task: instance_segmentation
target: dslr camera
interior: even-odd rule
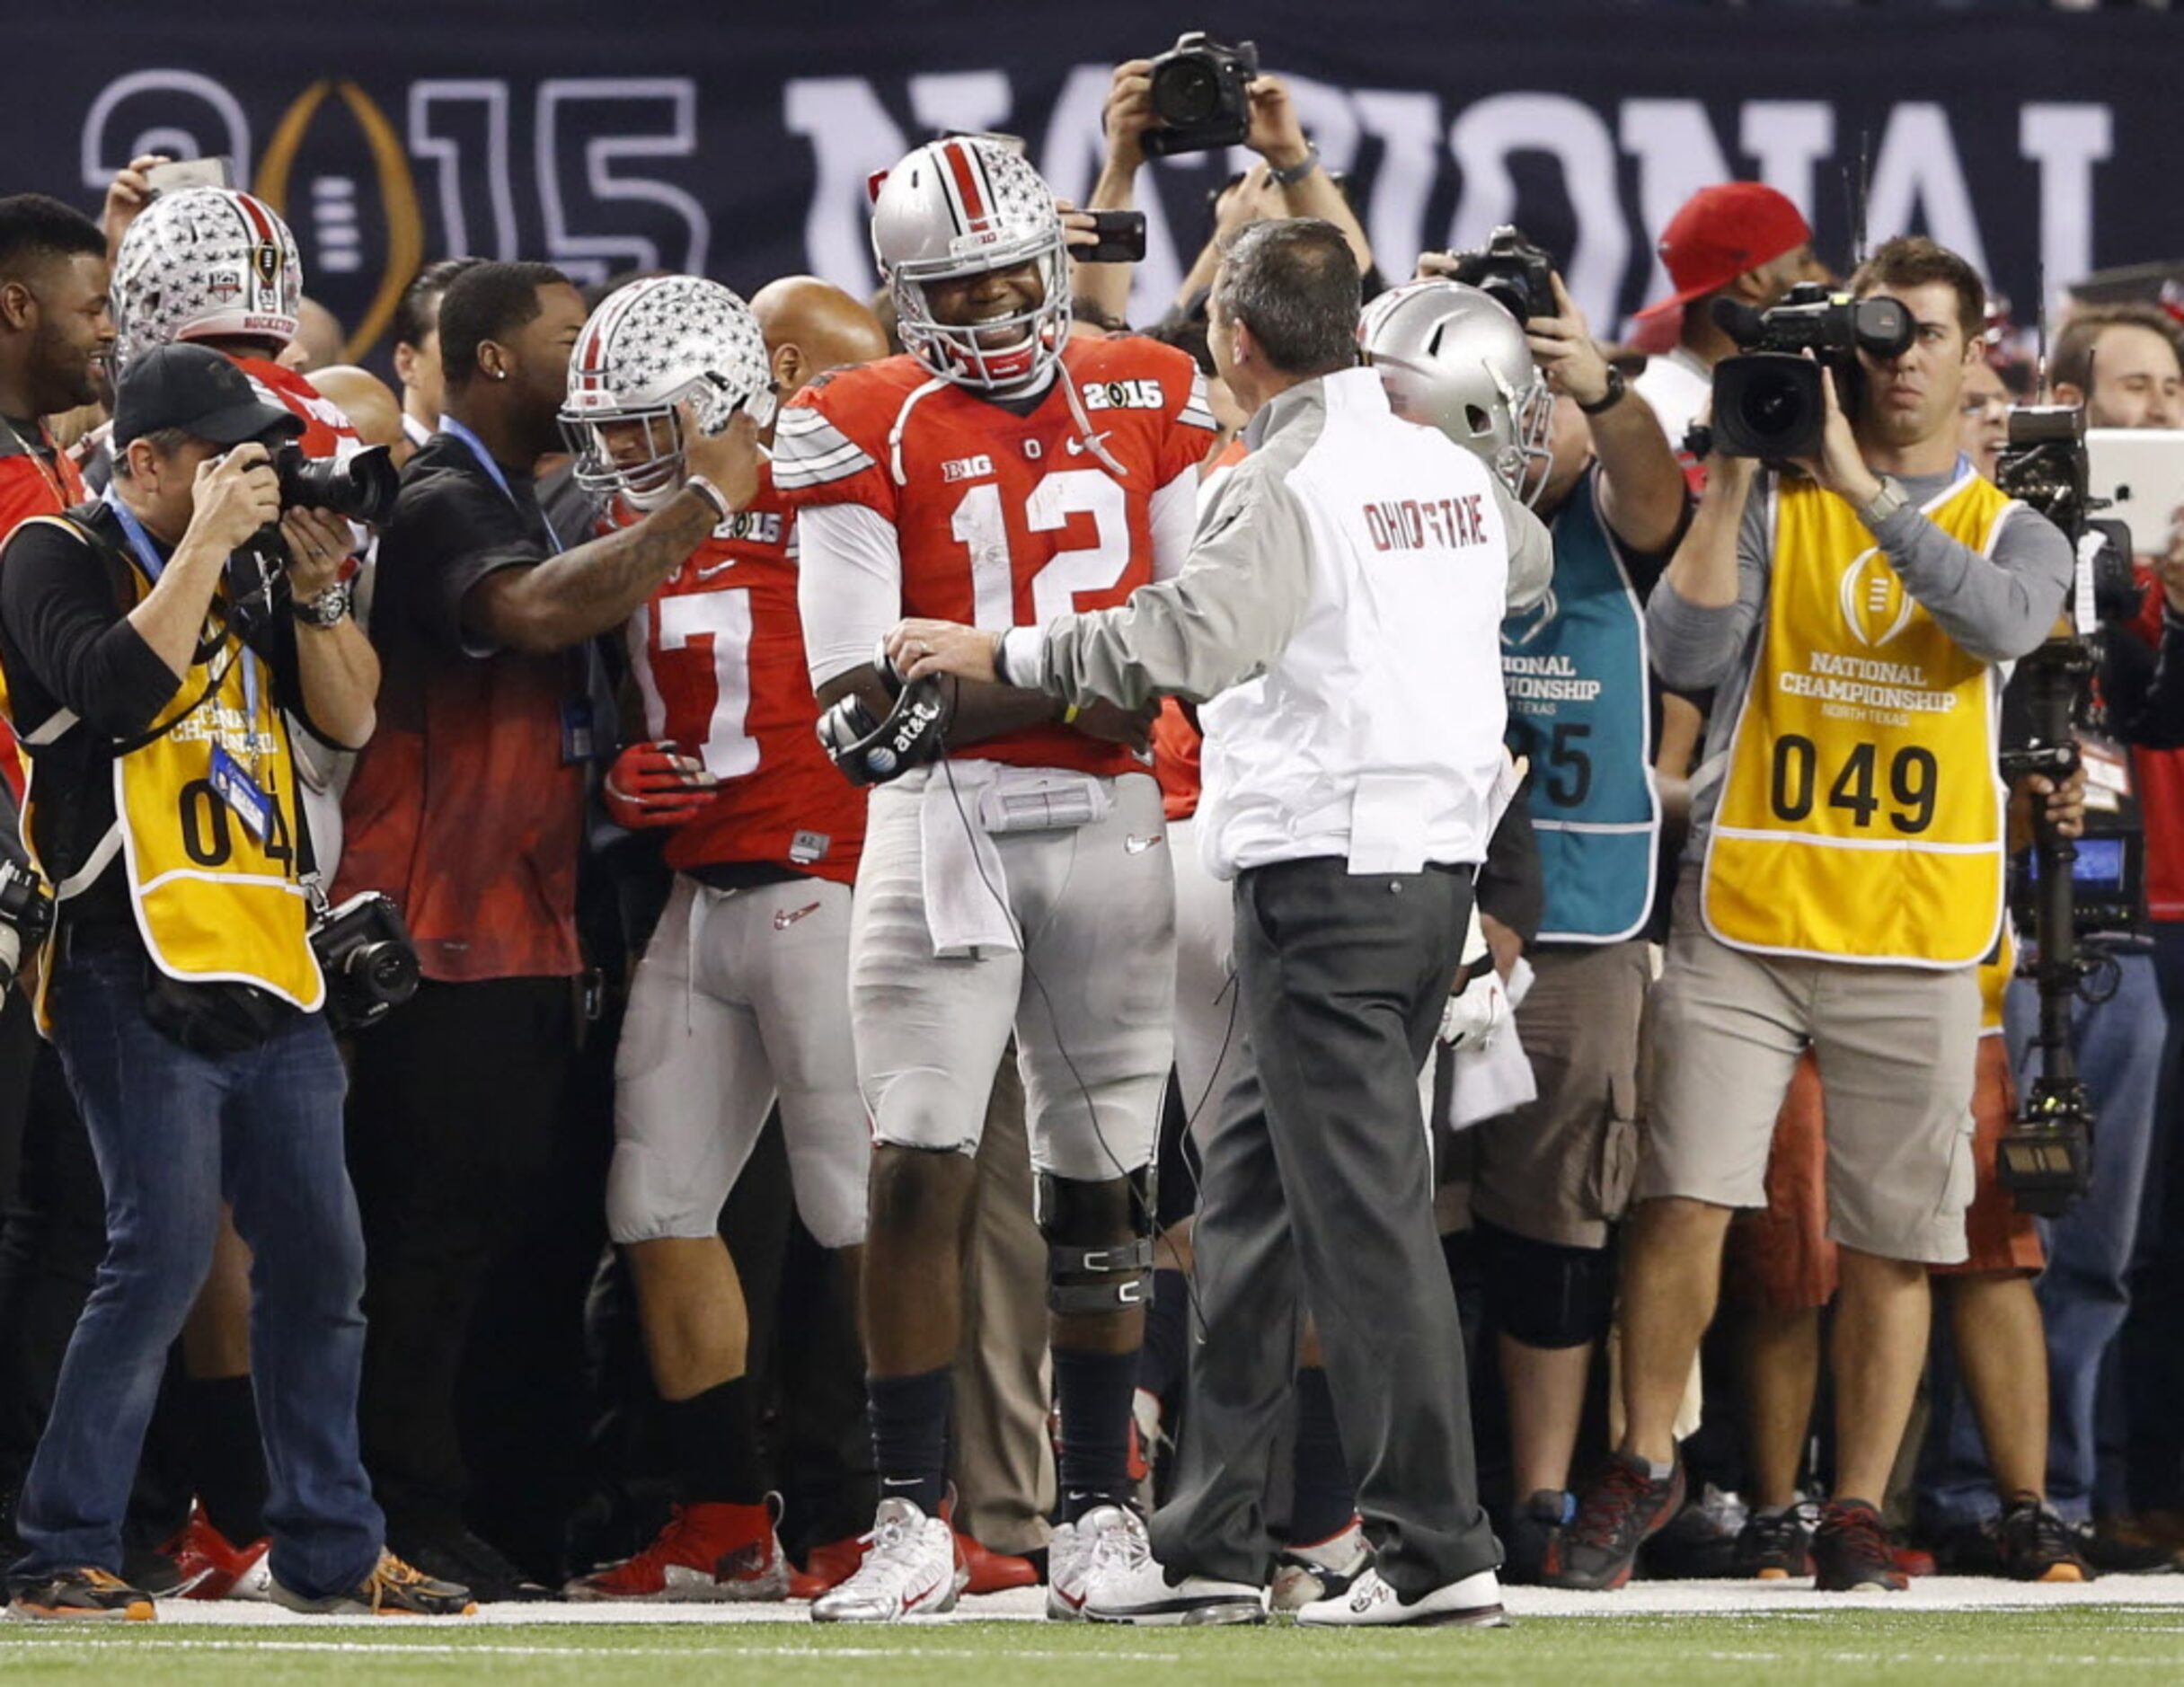
[[[399,476],[386,446],[369,446],[343,458],[312,458],[305,455],[299,443],[290,440],[270,454],[283,508],[305,508],[323,509],[347,520],[383,527],[391,518],[399,488]]]
[[[0,862],[0,994],[13,985],[24,950],[34,951],[43,943],[53,924],[55,905],[52,896],[38,876],[13,861]]]
[[[415,995],[420,976],[418,957],[396,903],[383,893],[365,891],[335,907],[322,906],[308,935],[327,984],[326,1012],[335,1030],[348,1033],[371,1025]]]
[[[1151,61],[1149,99],[1159,125],[1145,131],[1141,145],[1147,156],[1163,156],[1210,151],[1244,142],[1250,130],[1249,85],[1260,74],[1256,45],[1249,40],[1229,48],[1199,31],[1182,34],[1173,48]]]
[[[1811,281],[1794,286],[1783,302],[1762,313],[1726,296],[1714,301],[1713,318],[1742,350],[1717,365],[1712,380],[1712,447],[1729,455],[1780,460],[1815,456],[1824,437],[1826,408],[1821,381],[1832,375],[1845,409],[1854,414],[1861,374],[1857,353],[1884,360],[1902,355],[1914,342],[1916,326],[1904,305],[1886,297],[1858,299]]]
[[[1450,253],[1455,263],[1453,279],[1482,291],[1509,312],[1521,325],[1530,318],[1555,314],[1552,282],[1553,262],[1549,253],[1531,243],[1514,225],[1494,228],[1484,248],[1477,251]]]
[[[2001,490],[2047,517],[2065,534],[2099,533],[2102,543],[2081,566],[2090,568],[2094,612],[2104,624],[2134,621],[2143,606],[2144,592],[2132,566],[2130,534],[2120,522],[2092,518],[2092,511],[2106,503],[2091,496],[2085,415],[2081,407],[2056,405],[2014,405],[2009,412],[2007,440],[1996,464],[1995,481]]]

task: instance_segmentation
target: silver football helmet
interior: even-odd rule
[[[678,275],[637,280],[610,294],[588,317],[572,350],[568,390],[559,418],[575,459],[575,477],[588,490],[623,497],[635,510],[655,509],[673,497],[683,481],[684,440],[678,405],[689,403],[699,428],[709,436],[725,429],[738,411],[747,411],[762,428],[773,419],[775,404],[774,378],[762,332],[747,306],[732,290],[712,280]],[[618,444],[606,430],[627,424],[642,426],[641,454],[632,451],[626,435]]]
[[[1485,461],[1513,495],[1530,505],[1548,481],[1553,397],[1534,365],[1522,328],[1503,306],[1476,287],[1441,278],[1408,283],[1381,295],[1366,308],[1359,329],[1359,347],[1381,375],[1394,410],[1408,420],[1432,426]]]
[[[141,353],[176,340],[230,337],[258,338],[278,351],[296,336],[304,282],[296,241],[286,222],[259,198],[241,190],[206,186],[163,193],[130,223],[113,266],[110,302],[118,333],[113,362],[117,377]]]
[[[1063,232],[1052,192],[1030,163],[997,143],[974,137],[951,137],[920,146],[878,180],[873,189],[872,246],[896,309],[902,344],[935,376],[989,392],[1017,392],[1042,379],[1058,358],[1069,329],[1069,300]],[[930,284],[1027,263],[1038,264],[1043,299],[1035,308],[969,327],[937,322],[925,293]]]

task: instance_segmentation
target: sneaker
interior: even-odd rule
[[[1188,1575],[1172,1579],[1151,1552],[1149,1543],[1141,1533],[1115,1538],[1098,1569],[1082,1610],[1092,1621],[1145,1626],[1197,1626],[1263,1623],[1267,1617],[1265,1590],[1254,1585]]]
[[[880,1501],[867,1553],[854,1573],[813,1602],[809,1612],[816,1621],[889,1622],[950,1611],[969,1579],[957,1536],[942,1518],[928,1515],[914,1503],[897,1497]]]
[[[464,1531],[453,1535],[406,1542],[399,1557],[427,1579],[467,1588],[480,1603],[533,1603],[559,1599],[556,1591],[535,1580],[483,1539]]]
[[[384,1548],[376,1566],[361,1583],[349,1591],[318,1598],[306,1598],[284,1588],[276,1579],[270,1587],[272,1602],[288,1610],[309,1614],[394,1616],[475,1616],[478,1606],[466,1587],[424,1574]]]
[[[803,1569],[798,1570],[791,1566],[790,1593],[791,1598],[809,1600],[848,1579],[858,1569],[869,1549],[869,1537],[853,1536],[809,1547]]]
[[[632,1557],[568,1584],[563,1591],[570,1599],[586,1602],[705,1603],[780,1601],[791,1594],[788,1565],[775,1532],[775,1512],[771,1503],[747,1504],[703,1503],[673,1506],[668,1522],[650,1545]]]
[[[1593,1485],[1583,1494],[1575,1519],[1551,1541],[1542,1567],[1541,1582],[1549,1586],[1604,1591],[1621,1587],[1631,1579],[1640,1547],[1679,1513],[1684,1497],[1685,1479],[1680,1459],[1665,1479],[1652,1479],[1643,1463],[1620,1453],[1612,1455]]]
[[[1309,1603],[1297,1612],[1297,1624],[1310,1627],[1446,1626],[1495,1628],[1508,1626],[1495,1572],[1484,1570],[1437,1589],[1406,1604],[1374,1568],[1366,1568],[1345,1594]]]
[[[1738,1578],[1773,1581],[1803,1577],[1815,1574],[1811,1552],[1812,1533],[1817,1508],[1802,1502],[1772,1511],[1752,1510],[1736,1539],[1731,1574]]]
[[[1876,1508],[1859,1500],[1830,1500],[1823,1506],[1812,1540],[1816,1590],[1837,1592],[1874,1591],[1904,1592],[1910,1579],[1897,1562],[1896,1550]]]
[[[1644,1547],[1639,1561],[1639,1571],[1648,1579],[1723,1579],[1732,1575],[1737,1541],[1749,1514],[1739,1496],[1708,1481]]]
[[[1270,1610],[1293,1613],[1315,1602],[1340,1597],[1373,1563],[1373,1551],[1364,1534],[1361,1518],[1354,1517],[1342,1530],[1321,1541],[1286,1547],[1278,1555],[1269,1588]]]
[[[2022,1493],[2012,1497],[2000,1521],[1996,1537],[2003,1572],[2013,1580],[2070,1585],[2092,1581],[2096,1573],[2084,1554],[2081,1534],[2038,1496]]]
[[[149,1621],[155,1616],[152,1596],[105,1570],[86,1567],[46,1577],[13,1580],[6,1614],[12,1618],[30,1620],[84,1620]]]
[[[1058,1621],[1082,1621],[1086,1598],[1100,1577],[1118,1564],[1127,1569],[1151,1552],[1144,1522],[1135,1512],[1122,1506],[1110,1505],[1095,1507],[1074,1524],[1057,1524],[1049,1544],[1047,1615]]]
[[[1499,1577],[1509,1585],[1536,1585],[1541,1579],[1547,1553],[1558,1532],[1576,1516],[1575,1498],[1562,1490],[1540,1490],[1534,1493],[1510,1517],[1503,1536],[1505,1560]]]
[[[2098,1574],[2172,1574],[2180,1568],[2180,1552],[2159,1540],[2141,1533],[2126,1524],[2120,1528],[2108,1519],[2097,1519],[2073,1526],[2078,1536],[2081,1555]]]
[[[232,1544],[209,1519],[200,1501],[193,1505],[189,1523],[163,1550],[175,1563],[182,1583],[181,1596],[198,1600],[263,1600],[270,1597],[269,1540],[262,1538],[241,1548]]]
[[[976,1596],[1039,1585],[1040,1572],[1029,1558],[994,1550],[967,1533],[956,1530],[955,1537],[959,1557],[967,1578],[962,1592]]]

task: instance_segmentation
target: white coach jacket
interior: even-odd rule
[[[1477,458],[1435,430],[1395,417],[1372,369],[1330,374],[1284,391],[1261,409],[1248,433],[1253,446],[1206,510],[1181,575],[1137,591],[1125,606],[1010,632],[1003,653],[1009,680],[1083,703],[1102,696],[1132,707],[1158,693],[1196,700],[1206,737],[1198,831],[1209,869],[1224,879],[1249,868],[1304,857],[1345,857],[1353,873],[1400,873],[1482,861],[1499,807],[1506,712],[1499,633],[1505,614],[1538,600],[1552,575],[1548,532]]]

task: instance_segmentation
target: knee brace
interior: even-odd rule
[[[1048,1308],[1057,1315],[1078,1316],[1122,1312],[1151,1302],[1156,1174],[1147,1165],[1119,1179],[1092,1182],[1038,1172],[1035,1188],[1035,1220],[1049,1248]],[[1119,1232],[1127,1233],[1128,1240],[1116,1241]]]
[[[1596,1338],[1605,1329],[1613,1303],[1614,1270],[1609,1250],[1576,1248],[1533,1240],[1481,1222],[1476,1227],[1484,1248],[1490,1298],[1500,1329],[1518,1342],[1545,1350],[1580,1347]]]

